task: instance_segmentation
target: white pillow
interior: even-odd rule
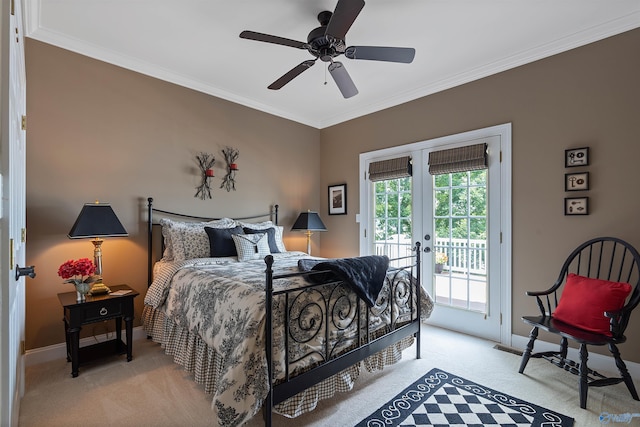
[[[270,228],[274,228],[275,232],[275,242],[277,247],[280,252],[287,252],[286,248],[283,242],[283,227],[274,225],[272,221],[266,221],[258,223],[250,223],[241,221],[237,221],[238,225],[248,228],[256,230],[262,230]]]
[[[160,223],[162,231],[162,235],[164,240],[164,250],[162,258],[165,261],[173,261],[173,247],[171,241],[171,235],[170,230],[172,221],[164,218],[160,220]]]
[[[261,233],[257,234],[235,234],[231,235],[237,250],[239,261],[243,261],[261,259],[270,254],[270,250],[266,233]]]
[[[163,219],[159,222],[163,227],[163,235],[165,239],[165,252],[162,257],[166,261],[172,260],[179,261],[196,258],[205,258],[210,257],[210,250],[209,239],[204,229],[205,226],[215,228],[231,228],[236,226],[235,221],[229,218],[225,218],[218,220],[214,220],[207,222],[183,222],[173,221],[169,219]]]

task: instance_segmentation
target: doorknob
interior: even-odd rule
[[[20,267],[16,264],[15,280],[18,281],[21,276],[27,276],[30,278],[35,278],[36,275],[35,270],[35,266]]]
[[[429,253],[431,252],[431,248],[429,246],[425,246],[425,247],[422,252]],[[430,241],[431,239],[431,238],[430,234],[425,234],[424,238],[426,241]]]

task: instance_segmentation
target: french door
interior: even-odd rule
[[[422,151],[422,164],[428,164],[429,154],[435,151],[472,145],[479,146],[486,144],[488,168],[469,171],[461,171],[431,175],[426,167],[421,174],[423,210],[422,222],[424,257],[423,283],[428,287],[436,306],[428,323],[501,342],[501,301],[502,297],[500,223],[500,136],[477,139],[444,146],[436,146]]]
[[[506,124],[366,153],[360,154],[360,255],[374,254],[399,255],[406,253],[418,240],[421,244],[423,270],[421,274],[423,286],[437,303],[427,323],[511,345],[511,124]],[[487,153],[487,169],[473,171],[430,175],[428,163],[429,154],[433,152],[486,143]],[[406,158],[411,158],[411,175],[407,178],[393,178],[381,181],[370,177],[372,165]]]

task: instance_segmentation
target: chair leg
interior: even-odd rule
[[[587,378],[588,371],[587,362],[588,356],[587,345],[583,343],[580,346],[580,355],[579,378],[579,383],[580,405],[581,409],[586,409],[587,396],[588,390],[588,376]]]
[[[519,369],[519,373],[523,373],[526,366],[531,356],[534,345],[535,340],[537,339],[538,333],[538,327],[534,327],[531,331],[529,335],[530,339],[523,353]]]
[[[610,342],[609,347],[610,351],[614,357],[616,365],[624,381],[634,400],[640,400],[631,376],[628,371],[626,365],[622,359],[619,351],[616,345]]]
[[[567,358],[568,348],[568,341],[566,337],[562,337],[560,347],[560,352],[559,354],[563,361]]]

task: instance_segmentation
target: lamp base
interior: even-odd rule
[[[105,285],[102,283],[95,283],[91,289],[90,292],[91,295],[98,295],[107,294],[111,292],[109,288]]]

